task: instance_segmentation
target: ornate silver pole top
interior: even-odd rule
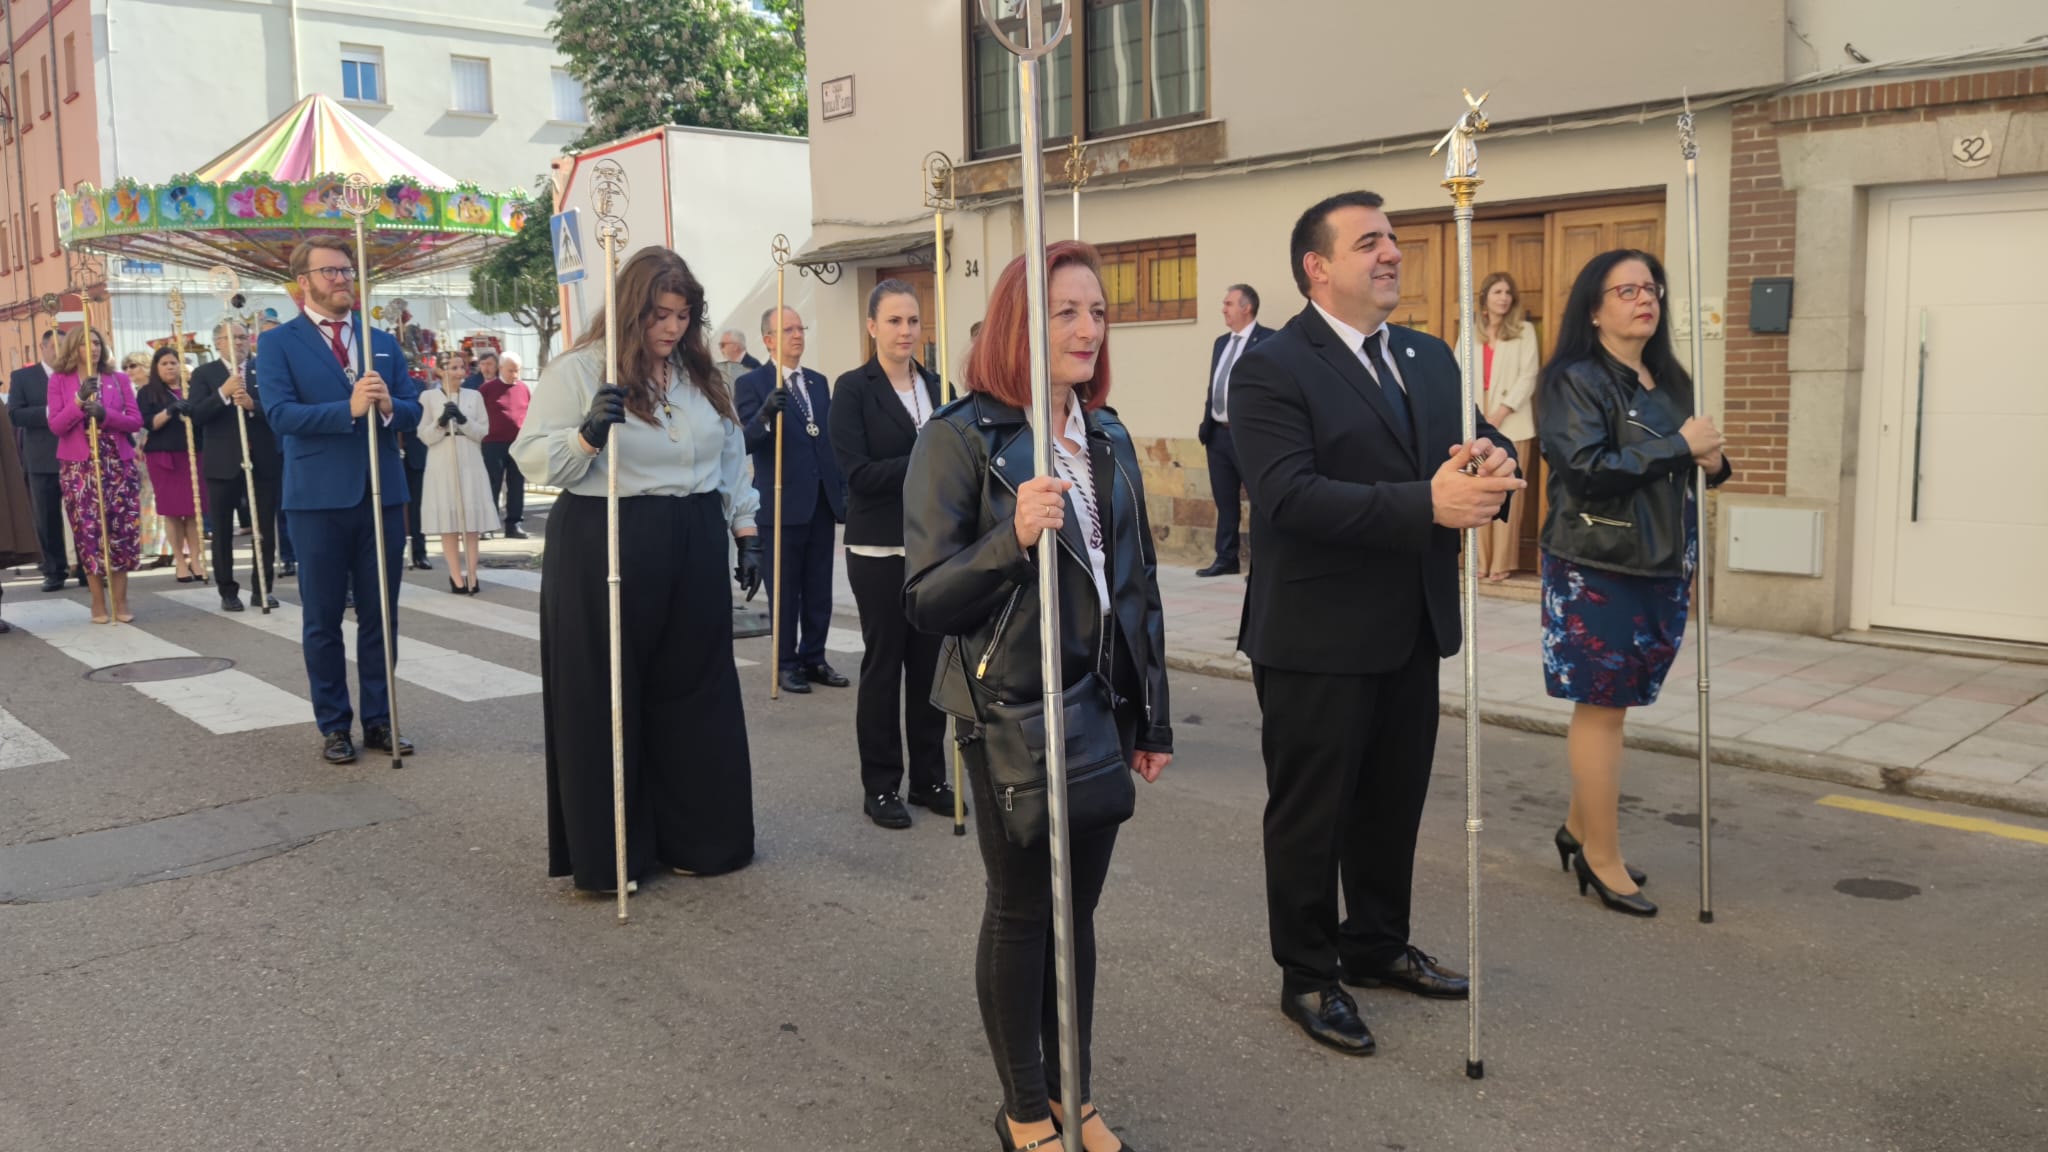
[[[351,173],[343,184],[337,206],[344,213],[360,223],[376,211],[383,198],[383,191],[362,173]]]
[[[1490,95],[1490,91],[1475,99],[1467,88],[1462,92],[1468,108],[1432,149],[1431,155],[1446,151],[1445,181],[1477,179],[1478,173],[1478,154],[1474,137],[1490,127],[1482,107]]]
[[[225,306],[236,307],[232,299],[240,293],[239,275],[226,265],[217,264],[208,269],[209,285]]]
[[[1045,23],[1043,12],[1045,0],[978,0],[982,16],[997,41],[1010,53],[1022,60],[1035,60],[1049,55],[1070,32],[1072,26],[1071,1],[1060,4],[1061,17],[1058,26],[1038,44],[1034,42],[1042,33]],[[1024,19],[1023,40],[1021,44],[1003,30],[1002,22],[1020,17]]]
[[[169,289],[167,295],[167,305],[169,310],[174,318],[182,318],[185,310],[185,300],[182,288],[179,284],[172,284]]]
[[[1067,149],[1064,164],[1064,172],[1068,184],[1073,188],[1078,189],[1086,184],[1090,174],[1086,158],[1087,146],[1077,135],[1071,140]]]
[[[953,163],[943,151],[933,151],[924,158],[922,168],[925,183],[924,200],[925,207],[936,211],[949,210],[957,206]]]
[[[1683,158],[1688,161],[1696,161],[1698,153],[1694,117],[1689,104],[1689,96],[1682,94],[1683,109],[1677,120]]]
[[[598,224],[598,237],[600,245],[616,251],[624,248],[629,241],[629,229],[624,216],[630,205],[630,182],[624,170],[616,161],[604,160],[593,167],[592,203]]]

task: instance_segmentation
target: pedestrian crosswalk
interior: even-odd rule
[[[0,708],[0,770],[57,762],[68,759],[67,754],[6,710]]]

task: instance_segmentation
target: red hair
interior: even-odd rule
[[[975,340],[965,370],[967,390],[980,392],[1014,408],[1031,408],[1030,356],[1025,257],[1019,256],[1007,265],[994,284],[981,334]],[[1093,272],[1100,284],[1101,274],[1099,255],[1093,246],[1077,241],[1061,241],[1049,245],[1047,252],[1047,282],[1064,265],[1081,265]],[[1091,379],[1077,388],[1087,412],[1104,407],[1110,390],[1111,372],[1106,326]]]

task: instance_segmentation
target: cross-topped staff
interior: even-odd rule
[[[619,486],[618,471],[622,437],[614,435],[602,450],[606,457],[607,567],[609,642],[609,670],[612,716],[612,770],[617,921],[622,924],[628,920],[628,897],[633,888],[628,876],[625,806],[625,722],[624,715]],[[621,165],[606,159],[593,169],[593,208],[598,222],[598,242],[604,254],[605,384],[618,386],[618,357],[616,283],[619,255],[629,241],[629,230],[624,215],[630,204],[630,183]]]
[[[374,404],[365,417],[371,497],[385,679],[390,705],[391,768],[403,768],[395,675],[393,601],[390,593],[378,442],[379,415]],[[340,210],[352,219],[354,227],[358,297],[355,315],[357,323],[356,366],[347,374],[351,385],[371,371],[369,356],[371,333],[368,314],[370,288],[367,259],[366,222],[381,203],[383,192],[362,173],[353,173],[345,180],[338,203]]]
[[[258,507],[258,497],[249,442],[246,411],[237,403],[234,407],[241,448],[241,463],[251,524],[252,554],[258,600],[263,614],[270,614],[270,592],[263,556],[264,537]],[[215,265],[209,271],[210,282],[223,307],[220,329],[226,333],[225,362],[232,373],[243,372],[233,332],[237,312],[244,307],[245,299],[239,290],[239,275],[226,265]]]
[[[922,167],[925,182],[924,203],[934,214],[934,288],[937,332],[936,341],[937,366],[943,385],[945,400],[950,404],[956,397],[950,374],[947,319],[947,259],[944,213],[957,206],[953,164],[943,151],[933,151],[925,157]],[[953,750],[954,835],[965,837],[964,767],[961,749],[956,741]]]
[[[1073,227],[1073,239],[1081,240],[1081,190],[1089,178],[1089,170],[1086,155],[1087,148],[1077,133],[1069,142],[1063,163],[1064,173],[1071,192]]]
[[[178,372],[177,399],[189,401],[189,378],[186,372],[183,355],[183,330],[185,303],[182,285],[172,284],[167,295],[167,306],[172,322],[171,346]],[[199,453],[195,427],[189,413],[180,417],[187,435],[189,473],[193,499],[193,515],[195,524],[203,524],[204,513],[201,495]],[[202,561],[204,528],[192,533],[192,566],[201,583],[209,582],[207,569]]]
[[[781,575],[784,549],[782,537],[785,411],[774,412],[775,436],[772,525],[777,538],[772,543],[771,579],[771,650],[774,656],[770,661],[771,700],[779,699],[780,677],[780,622],[783,614],[784,592]],[[774,314],[774,340],[772,354],[779,386],[784,387],[783,344],[782,338],[786,267],[791,255],[791,246],[786,234],[776,234],[771,243],[771,257],[776,273],[776,310]]]
[[[1700,801],[1700,923],[1712,923],[1710,784],[1711,761],[1710,616],[1711,537],[1707,520],[1708,473],[1704,465],[1694,469],[1697,543],[1696,596],[1694,605],[1697,615],[1698,782]],[[1700,216],[1697,173],[1697,139],[1688,97],[1677,121],[1686,172],[1690,298],[1690,365],[1696,400],[1696,414],[1711,414],[1703,363],[1700,240]]]
[[[1052,880],[1054,962],[1061,1090],[1059,1096],[1072,1110],[1062,1139],[1068,1152],[1082,1152],[1080,1057],[1071,865],[1071,835],[1067,803],[1057,535],[1047,531],[1037,541],[1048,838]],[[1017,59],[1026,287],[1031,381],[1034,472],[1037,479],[1054,477],[1056,422],[1051,411],[1042,127],[1040,123],[1039,71],[1042,62],[1072,30],[1072,3],[1061,3],[1058,27],[1045,33],[1044,0],[1012,0],[1012,12],[1021,7],[1025,16],[1021,43],[1005,31],[996,0],[979,0],[981,14],[996,40]]]
[[[1461,589],[1462,651],[1465,681],[1466,807],[1469,971],[1467,1076],[1477,1080],[1485,1075],[1480,1045],[1480,1018],[1482,974],[1479,934],[1479,837],[1482,827],[1480,800],[1480,740],[1477,637],[1478,528],[1464,532]],[[1458,251],[1460,319],[1458,355],[1464,390],[1461,408],[1462,440],[1468,444],[1476,437],[1479,370],[1473,295],[1472,236],[1473,202],[1480,183],[1475,136],[1490,126],[1482,108],[1490,93],[1475,98],[1465,89],[1466,110],[1431,152],[1447,151],[1443,186],[1452,194]]]

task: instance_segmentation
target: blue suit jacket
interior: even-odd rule
[[[1210,396],[1217,370],[1231,335],[1228,331],[1214,339],[1209,375],[1202,391],[1202,410],[1199,437],[1206,444],[1210,438],[1216,422],[1210,404]],[[1255,322],[1239,355],[1239,361],[1253,347],[1274,334],[1275,330]]]
[[[819,432],[815,438],[807,435],[800,402],[793,396],[782,417],[788,422],[785,430],[783,487],[788,504],[783,521],[791,525],[808,525],[815,507],[817,485],[823,485],[835,524],[845,522],[845,482],[830,441],[831,393],[825,376],[805,367],[803,373]],[[739,377],[734,384],[736,409],[754,465],[754,483],[761,498],[760,524],[765,527],[773,524],[775,441],[773,421],[762,414],[763,405],[781,378],[774,366],[764,366]]]
[[[268,334],[257,362],[258,392],[267,420],[279,439],[285,466],[280,507],[291,512],[354,508],[369,493],[369,468],[365,442],[369,419],[382,419],[374,407],[365,419],[352,416],[348,402],[353,389],[335,357],[326,334],[303,313]],[[385,382],[394,404],[391,424],[380,428],[377,438],[382,503],[387,507],[409,503],[409,491],[397,444],[401,432],[417,428],[422,410],[398,340],[386,331],[370,328],[371,367]]]

